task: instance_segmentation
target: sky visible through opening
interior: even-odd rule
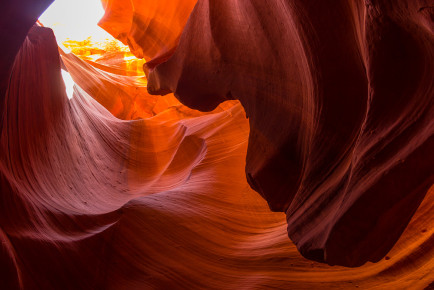
[[[56,0],[41,16],[39,19],[42,24],[53,29],[58,43],[65,51],[67,49],[61,44],[68,40],[82,41],[88,39],[89,36],[95,41],[104,41],[112,38],[113,37],[97,25],[98,22],[104,14],[104,10],[100,1],[101,0]],[[66,92],[69,99],[71,99],[73,94],[74,81],[68,72],[62,69],[62,75],[66,88]]]
[[[104,10],[100,0],[57,0],[40,16],[39,21],[45,26],[53,29],[59,47],[67,53],[72,52],[68,44],[75,46],[76,49],[82,45],[85,52],[87,47],[93,47],[104,48],[106,45],[114,43],[116,47],[123,51],[129,51],[128,47],[124,45],[98,26],[98,23],[104,14]],[[62,70],[62,76],[64,80],[68,97],[70,100],[72,97],[74,83],[70,74],[66,71]],[[88,55],[87,58],[96,59],[101,55]],[[86,44],[82,44],[79,42],[86,42]],[[128,56],[131,58],[131,52]]]
[[[82,41],[90,37],[95,41],[111,40],[113,37],[97,25],[97,24],[104,14],[104,10],[100,0],[56,0],[43,14],[39,19],[44,26],[47,26],[53,29],[59,44],[69,39],[77,41]]]

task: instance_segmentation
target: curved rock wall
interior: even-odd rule
[[[434,204],[433,165],[432,30],[431,9],[426,2],[338,1],[332,3],[277,1],[198,1],[178,41],[168,55],[161,47],[151,56],[148,89],[153,93],[173,92],[185,104],[208,112],[198,112],[177,102],[172,95],[152,97],[146,94],[144,80],[96,68],[72,55],[60,54],[51,29],[31,26],[48,1],[21,1],[29,10],[19,10],[11,0],[3,14],[4,55],[0,62],[2,75],[0,157],[0,289],[184,288],[235,289],[279,288],[288,289],[337,288],[431,289],[434,279]],[[76,83],[73,99],[68,100],[60,72],[62,61]],[[186,5],[180,15],[191,13]],[[356,267],[331,266],[321,262]],[[285,228],[295,244],[290,243]],[[270,212],[270,208],[287,214]]]
[[[389,251],[404,229],[434,180],[434,89],[432,79],[434,72],[432,10],[426,1],[303,1],[242,1],[219,1],[205,0],[198,2],[185,28],[178,47],[173,56],[150,72],[148,90],[154,94],[175,93],[183,104],[201,110],[210,110],[226,99],[239,99],[246,111],[250,125],[249,145],[246,162],[246,176],[249,184],[267,200],[271,210],[287,212],[289,236],[305,257],[331,264],[358,266],[368,261],[378,261]]]

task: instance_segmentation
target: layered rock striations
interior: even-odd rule
[[[272,288],[297,289],[326,288],[429,288],[433,286],[434,259],[433,122],[433,40],[432,11],[429,1],[337,1],[329,4],[318,1],[149,1],[148,6],[138,1],[103,1],[107,12],[99,24],[131,47],[133,53],[148,60],[148,80],[89,62],[59,50],[51,29],[31,25],[51,1],[6,1],[0,33],[4,43],[0,64],[1,105],[0,168],[0,289],[184,288]],[[76,83],[72,100],[68,100],[60,71],[66,68]],[[172,91],[184,106],[171,95],[158,96]]]
[[[407,225],[434,180],[434,112],[432,7],[425,1],[337,1],[332,3],[317,1],[210,1],[198,1],[184,30],[178,47],[173,56],[150,72],[148,90],[154,94],[175,93],[183,104],[201,110],[210,110],[226,99],[239,99],[246,111],[250,125],[249,145],[246,162],[246,176],[252,188],[264,197],[272,210],[287,212],[288,234],[304,256],[318,261],[349,266],[359,266],[368,261],[377,261],[386,255]]]

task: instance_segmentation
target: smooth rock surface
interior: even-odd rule
[[[145,91],[146,80],[87,62],[59,51],[52,30],[31,25],[51,1],[6,1],[8,9],[1,10],[3,54],[0,60],[1,107],[0,152],[0,289],[132,289],[254,289],[269,288],[290,289],[347,288],[378,289],[432,289],[434,278],[433,96],[432,76],[433,66],[432,9],[427,1],[339,1],[331,3],[275,0],[266,5],[261,1],[198,1],[197,6],[180,6],[174,11],[191,17],[174,32],[170,52],[161,45],[150,54],[149,90],[153,93],[174,92],[183,103],[208,112],[198,112],[179,103],[173,96],[149,96]],[[61,75],[61,67],[67,68],[77,85],[72,99],[68,101]],[[151,18],[162,10],[151,9],[146,17]],[[271,212],[269,207],[287,214]],[[333,264],[358,267],[329,266]]]

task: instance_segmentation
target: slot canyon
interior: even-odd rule
[[[59,19],[71,18],[77,25],[76,32],[91,37],[86,13],[94,10],[92,2],[102,9],[94,25],[111,40],[102,43],[59,33],[43,16],[66,0],[1,0],[0,5],[0,233],[0,289],[434,289],[434,0],[95,0],[76,4],[78,15],[67,9]]]

